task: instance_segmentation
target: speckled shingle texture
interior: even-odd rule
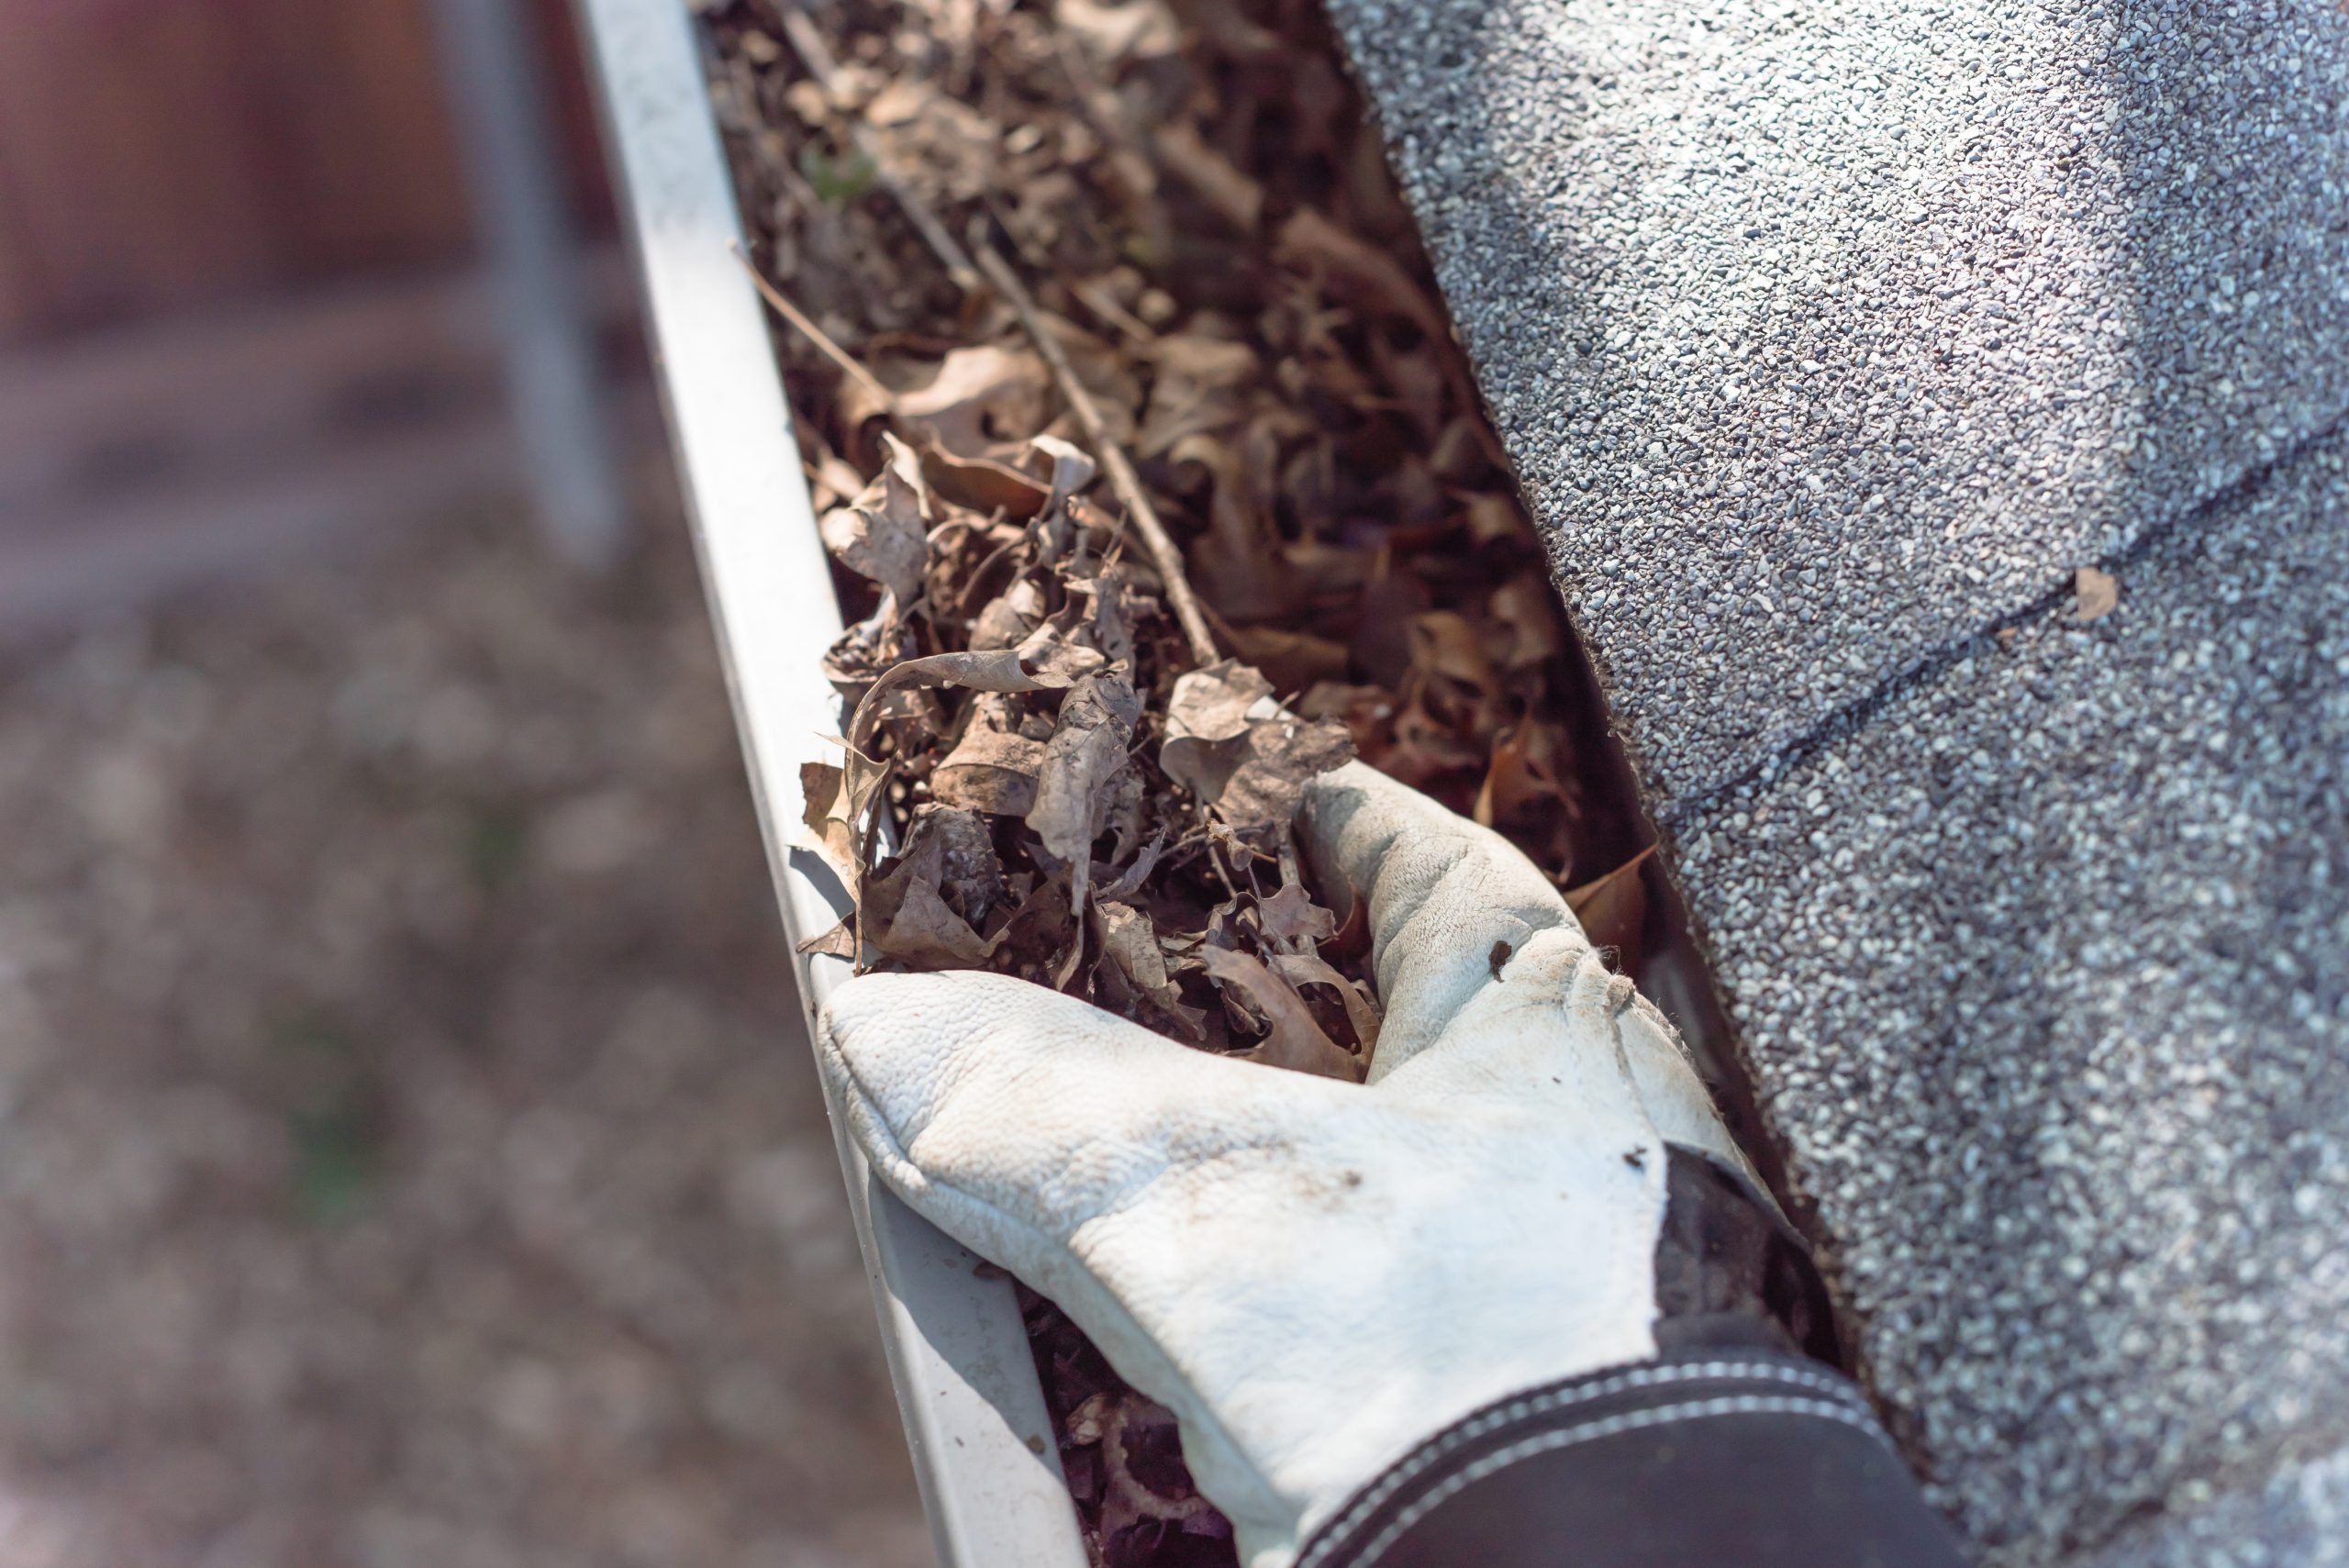
[[[1956,649],[1948,662],[1720,796],[1682,827],[1678,864],[1798,1186],[1817,1202],[1876,1389],[1971,1538],[2019,1562],[2099,1542],[2147,1506],[2195,1504],[2258,1477],[2282,1450],[2349,1439],[2349,439],[2331,438],[2249,495],[2162,535],[2121,564],[2121,608],[2084,626],[2062,605]]]
[[[1866,1373],[1961,1530],[1998,1564],[2349,1563],[2349,12],[2329,4],[2133,5],[2060,0],[1333,0],[1332,11],[1383,114],[1399,169],[1710,948],[1763,1101],[1857,1326]],[[2120,577],[2121,607],[2082,625],[2067,590],[2074,567],[2095,562]]]
[[[1333,12],[1377,104],[1448,296],[1631,736],[1635,762],[1662,801],[1717,788],[1945,643],[2164,527],[2336,419],[2349,399],[2349,15],[2328,0],[2160,5],[2080,0],[1334,0]]]

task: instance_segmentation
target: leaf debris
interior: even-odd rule
[[[852,712],[841,763],[807,769],[807,840],[856,896],[856,918],[812,944],[871,966],[993,969],[1064,989],[1196,1048],[1351,1081],[1363,1076],[1380,1027],[1361,898],[1304,883],[1288,821],[1308,780],[1354,755],[1513,838],[1564,886],[1631,859],[1648,840],[1603,755],[1575,738],[1602,731],[1545,565],[1364,115],[1309,0],[711,0],[714,88],[768,295],[795,330],[776,340],[850,626],[824,665]],[[1034,1344],[1094,1560],[1121,1568],[1229,1559],[1229,1527],[1189,1488],[1166,1417],[1123,1385],[1051,1305],[1027,1296]],[[1637,871],[1577,893],[1600,926],[1636,926]]]

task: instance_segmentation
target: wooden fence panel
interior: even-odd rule
[[[0,342],[48,337],[106,322],[360,272],[446,264],[464,256],[469,228],[465,190],[446,111],[429,0],[0,0]],[[606,203],[560,0],[532,0],[533,18],[555,56],[551,72],[573,172],[572,195],[598,221]]]

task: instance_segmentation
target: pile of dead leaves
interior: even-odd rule
[[[1364,115],[1312,0],[703,0],[718,100],[761,268],[795,325],[776,339],[843,599],[859,617],[827,662],[852,711],[843,767],[809,769],[807,829],[855,895],[855,915],[821,943],[867,964],[1000,970],[1074,994],[1199,1048],[1358,1077],[1379,1025],[1361,940],[1303,884],[1288,819],[1309,779],[1355,755],[1509,835],[1564,885],[1634,861],[1640,824],[1595,744],[1597,716],[1544,567]],[[1042,1305],[1036,1344],[1073,1483],[1100,1561],[1163,1563],[1228,1542],[1183,1480],[1119,1478],[1163,1422],[1099,1367],[1071,1373],[1071,1329]],[[1642,917],[1636,869],[1576,897],[1599,940],[1630,944]]]
[[[806,767],[807,828],[852,893],[855,913],[816,945],[846,957],[924,969],[992,968],[1074,993],[1187,1041],[1294,1068],[1359,1079],[1377,1027],[1369,988],[1320,953],[1341,934],[1300,883],[1290,823],[1308,782],[1353,754],[1345,725],[1284,710],[1262,673],[1227,658],[1197,669],[1109,516],[1082,499],[1096,466],[1082,451],[1049,433],[985,461],[1035,479],[1041,502],[1023,522],[945,499],[913,448],[886,432],[882,473],[821,520],[833,555],[880,590],[876,608],[835,645],[826,673],[855,703],[843,764]]]

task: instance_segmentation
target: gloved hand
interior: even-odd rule
[[[1066,995],[988,973],[867,974],[841,988],[819,1028],[819,1053],[871,1164],[890,1187],[942,1230],[1056,1300],[1132,1385],[1175,1413],[1196,1484],[1233,1521],[1243,1562],[1282,1568],[1318,1525],[1417,1441],[1495,1398],[1655,1352],[1654,1253],[1664,1208],[1667,1141],[1745,1169],[1667,1021],[1601,962],[1553,884],[1507,840],[1357,762],[1316,781],[1297,822],[1308,863],[1333,899],[1340,884],[1368,899],[1373,965],[1386,1013],[1366,1084],[1357,1085],[1197,1051]]]

